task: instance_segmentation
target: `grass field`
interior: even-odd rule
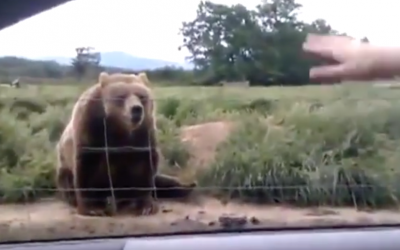
[[[352,85],[348,86],[334,86],[250,88],[174,87],[155,88],[157,98],[159,137],[165,160],[162,167],[163,171],[179,175],[183,178],[198,180],[203,191],[228,198],[237,198],[255,202],[282,203],[303,206],[317,205],[370,207],[377,208],[397,205],[400,194],[400,117],[400,89],[378,88],[368,85]],[[0,201],[5,202],[24,202],[52,194],[55,162],[54,147],[70,114],[73,105],[83,88],[59,86],[41,86],[16,89],[0,88]],[[196,135],[191,134],[191,126],[216,121],[230,126],[227,138],[222,138],[214,154],[206,153],[208,144],[223,133],[220,126],[206,127]],[[189,137],[189,144],[182,134],[185,130]],[[193,137],[202,140],[201,144],[193,142]]]

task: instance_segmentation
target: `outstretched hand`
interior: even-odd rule
[[[307,37],[303,45],[304,52],[334,63],[330,65],[314,67],[310,69],[310,78],[312,79],[329,82],[343,80],[367,80],[375,77],[373,65],[376,58],[376,52],[370,44],[361,42],[345,36],[340,36],[318,35],[310,34]]]

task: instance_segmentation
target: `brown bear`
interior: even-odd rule
[[[70,120],[62,134],[56,148],[58,161],[56,175],[56,183],[62,197],[71,205],[77,207],[78,214],[92,216],[100,216],[107,215],[107,206],[110,197],[114,197],[116,208],[133,208],[135,212],[144,215],[156,213],[159,209],[154,197],[163,198],[182,198],[188,196],[197,184],[195,182],[185,185],[173,177],[158,174],[158,167],[160,156],[156,138],[155,106],[149,80],[144,72],[138,75],[130,74],[108,74],[104,72],[99,75],[98,83],[85,91],[80,97],[74,106]]]

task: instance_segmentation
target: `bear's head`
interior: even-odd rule
[[[145,124],[146,126],[155,128],[154,119],[154,115],[155,109],[153,99],[153,95],[150,87],[150,83],[145,73],[141,73],[137,75],[133,74],[123,74],[119,73],[115,74],[110,74],[103,72],[99,75],[99,82],[101,90],[101,97],[103,104],[104,111],[106,116],[116,121],[129,130],[134,130]]]

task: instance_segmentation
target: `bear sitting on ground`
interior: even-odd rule
[[[63,199],[73,206],[77,207],[78,214],[90,216],[103,216],[108,214],[107,209],[109,198],[113,196],[116,208],[133,208],[134,212],[143,215],[152,214],[158,212],[158,205],[154,198],[154,194],[159,198],[182,198],[188,196],[197,184],[193,183],[185,185],[172,177],[158,174],[158,167],[160,155],[156,139],[155,106],[147,77],[144,73],[138,75],[118,74],[108,74],[104,72],[99,75],[98,83],[84,92],[74,106],[70,120],[62,134],[56,148],[58,161],[56,179],[58,189]]]

